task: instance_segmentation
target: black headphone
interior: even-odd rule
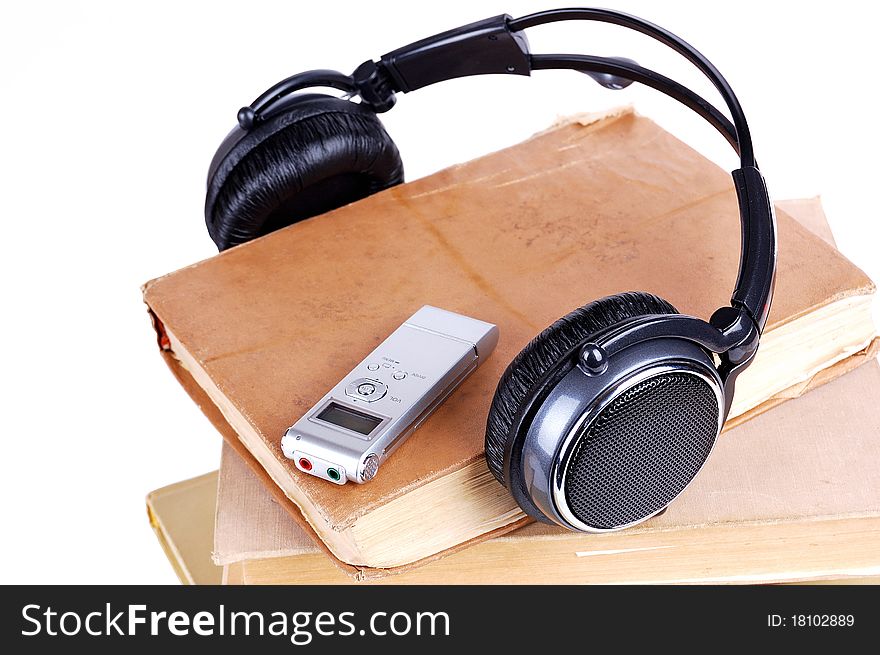
[[[637,81],[673,97],[705,118],[729,141],[740,157],[740,168],[732,173],[738,199],[742,229],[740,269],[729,307],[719,308],[708,321],[679,314],[671,304],[649,293],[629,292],[603,298],[572,311],[539,334],[512,361],[499,382],[488,418],[485,441],[487,466],[529,516],[576,530],[595,532],[628,527],[657,514],[685,489],[706,462],[731,406],[736,376],[753,360],[770,308],[776,268],[776,227],[766,185],[756,165],[747,122],[735,94],[716,68],[692,46],[664,29],[636,17],[607,9],[575,8],[546,11],[515,19],[504,14],[432,36],[360,65],[351,76],[325,69],[300,73],[278,83],[238,113],[238,125],[222,143],[209,168],[205,213],[209,234],[221,250],[367,196],[404,181],[400,154],[376,116],[394,107],[395,95],[453,78],[485,74],[529,75],[533,70],[570,69],[586,73],[607,88],[618,89]],[[523,29],[563,20],[596,20],[636,30],[674,49],[701,70],[725,99],[732,121],[691,90],[628,59],[564,54],[531,55]],[[346,92],[347,97],[294,93],[310,87],[330,87]]]

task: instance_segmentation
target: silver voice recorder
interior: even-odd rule
[[[400,326],[284,434],[281,444],[284,455],[293,460],[299,470],[340,485],[349,480],[359,483],[367,482],[375,476],[381,463],[414,432],[457,386],[485,360],[494,349],[498,340],[498,330],[495,325],[431,306],[425,305]]]

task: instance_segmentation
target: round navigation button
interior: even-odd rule
[[[375,393],[376,389],[375,385],[371,383],[361,383],[357,388],[357,392],[361,395],[365,396],[369,396]]]
[[[359,401],[370,403],[377,401],[384,397],[388,390],[387,386],[383,383],[377,380],[369,378],[359,378],[354,380],[345,387],[345,394]]]
[[[367,369],[371,371],[374,371],[379,369],[379,364],[375,363],[371,363],[367,365]]]
[[[398,380],[402,380],[406,377],[406,373],[401,371],[398,371],[393,374],[393,379]]]

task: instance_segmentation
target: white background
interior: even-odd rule
[[[311,67],[351,70],[360,62],[432,33],[499,13],[519,15],[551,7],[552,2],[240,2],[207,3],[15,3],[5,7],[0,32],[2,138],[0,168],[2,191],[2,474],[0,478],[0,582],[170,583],[176,580],[146,521],[143,499],[147,491],[217,468],[220,439],[169,373],[159,355],[138,287],[145,281],[214,254],[203,224],[204,176],[213,151],[233,124],[237,110],[279,79]],[[822,195],[841,250],[876,279],[880,279],[878,256],[876,66],[880,59],[875,16],[861,15],[868,3],[752,2],[607,2],[611,6],[643,16],[673,30],[701,49],[727,76],[747,111],[762,168],[776,199]],[[455,81],[405,97],[382,119],[403,153],[409,179],[517,142],[563,115],[629,103],[730,170],[737,163],[724,142],[694,115],[651,90],[634,88],[613,94],[576,73],[540,72],[533,78],[481,78]],[[650,40],[608,25],[571,24],[531,30],[532,52],[562,51],[627,56],[678,79],[718,103],[707,84],[679,58]]]

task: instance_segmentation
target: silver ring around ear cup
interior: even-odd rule
[[[659,513],[690,484],[707,460],[722,426],[723,395],[716,379],[685,359],[646,368],[606,390],[563,440],[550,477],[552,497],[556,511],[574,529],[587,532],[603,532],[630,527]]]
[[[571,367],[550,391],[524,430],[520,447],[510,454],[507,473],[515,497],[528,497],[534,517],[582,532],[603,532],[631,527],[659,513],[689,485],[707,461],[723,423],[724,407],[723,386],[709,354],[695,343],[679,337],[647,340],[610,356],[600,372],[589,367],[589,358]]]

